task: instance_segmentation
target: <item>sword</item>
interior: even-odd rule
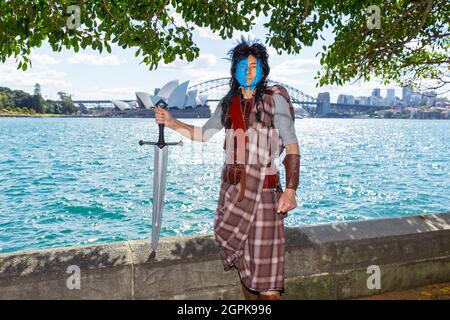
[[[152,250],[156,251],[159,242],[163,211],[163,204],[165,192],[168,151],[168,145],[178,145],[182,147],[183,143],[181,140],[178,142],[165,142],[164,135],[164,124],[158,124],[159,130],[159,137],[157,142],[149,142],[141,140],[139,142],[139,146],[148,145],[154,145],[154,166],[153,189],[153,200],[152,223],[152,236],[151,240]],[[162,97],[155,105],[162,108],[167,109],[167,104]],[[141,100],[139,95],[137,95],[137,99],[141,101],[144,105],[149,103]],[[154,106],[145,106],[150,109],[154,109]]]

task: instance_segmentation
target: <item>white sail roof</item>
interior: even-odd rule
[[[154,95],[156,96],[152,96],[150,97],[154,106],[158,105],[157,104],[160,100],[164,100],[167,104],[167,100],[165,98],[158,95]]]
[[[206,105],[207,99],[207,95],[203,94],[199,95],[198,96],[199,103],[202,106]]]
[[[196,90],[189,91],[188,94],[185,105],[185,107],[192,107],[194,108],[197,104],[197,95],[198,89],[194,89]]]
[[[143,92],[136,92],[136,97],[139,105],[142,106],[147,109],[150,109],[154,107],[150,94]]]
[[[137,102],[137,107],[143,107],[149,109],[154,108],[157,102],[162,98],[168,105],[168,107],[177,107],[181,109],[188,107],[192,107],[194,108],[198,105],[205,106],[207,101],[207,95],[204,94],[198,95],[198,88],[187,92],[189,83],[189,81],[186,81],[180,84],[178,80],[174,80],[167,83],[160,89],[154,89],[154,95],[144,92],[136,92]],[[126,107],[130,109],[130,106]]]
[[[173,107],[175,106],[179,108],[183,108],[186,100],[186,94],[189,82],[190,81],[187,81],[182,83],[173,90],[169,97],[167,101],[168,103],[168,107]]]
[[[134,109],[138,108],[137,101],[133,101],[129,103],[131,109]]]
[[[131,109],[130,108],[129,104],[123,101],[117,100],[111,100],[111,101],[115,107],[116,108],[122,111],[127,109]]]
[[[174,80],[165,84],[156,94],[166,99],[166,101],[167,101],[172,92],[179,86],[179,82],[178,80]]]

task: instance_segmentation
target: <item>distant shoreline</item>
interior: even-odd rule
[[[52,114],[48,114],[36,115],[38,114],[30,115],[24,115],[18,114],[14,115],[0,114],[0,117],[7,118],[90,118],[99,117],[97,116],[86,116],[66,115]]]
[[[25,115],[17,114],[13,115],[5,114],[0,114],[0,117],[13,118],[13,117],[24,118],[45,118],[62,117],[66,117],[68,116],[54,114],[56,115],[51,114],[35,115],[37,114],[31,115]]]
[[[0,114],[0,118],[94,118],[117,119],[154,119],[154,117],[114,117],[95,115],[89,116],[81,115],[83,116],[77,115],[68,115],[52,114],[48,114],[36,115],[38,114],[30,115],[14,115]],[[309,117],[304,118],[296,118],[299,119],[391,119],[396,120],[394,119],[401,120],[450,120],[450,118],[429,118],[431,119],[425,118],[426,119],[418,118],[389,118],[367,117],[315,117],[317,118]],[[200,118],[202,117],[191,118],[187,117],[186,119],[210,119],[208,118]],[[181,117],[177,117],[177,119],[182,119]]]

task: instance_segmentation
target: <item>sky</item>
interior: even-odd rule
[[[397,96],[401,97],[401,88],[393,86],[386,87],[376,80],[343,86],[327,86],[316,88],[314,76],[319,68],[319,58],[314,55],[321,50],[323,44],[331,44],[334,35],[330,32],[323,34],[325,41],[321,40],[316,41],[313,46],[302,49],[300,54],[286,54],[278,55],[275,50],[267,45],[265,38],[267,31],[263,25],[267,18],[261,16],[256,19],[256,25],[248,32],[235,32],[232,39],[224,40],[208,28],[196,27],[193,34],[193,40],[200,49],[200,57],[189,63],[178,59],[167,65],[161,62],[157,70],[150,71],[141,61],[141,57],[134,57],[136,48],[126,49],[113,45],[111,55],[105,52],[101,54],[91,49],[81,50],[77,53],[64,49],[60,52],[52,52],[51,48],[46,42],[42,47],[31,50],[32,68],[25,71],[17,70],[13,59],[8,59],[6,63],[0,65],[0,86],[23,90],[32,93],[35,82],[40,84],[43,96],[47,99],[57,99],[57,91],[69,92],[74,100],[91,99],[134,99],[136,91],[154,92],[154,88],[159,88],[169,81],[177,79],[181,82],[190,81],[189,86],[220,77],[229,77],[230,62],[226,59],[228,50],[234,47],[242,35],[251,39],[257,39],[268,47],[270,71],[269,79],[287,84],[309,95],[316,97],[319,92],[330,91],[331,101],[335,102],[339,94],[350,94],[356,96],[370,96],[374,87],[381,88],[381,96],[386,97],[386,88],[395,88]]]

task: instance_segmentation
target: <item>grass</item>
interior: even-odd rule
[[[12,111],[14,112],[0,112],[0,117],[12,117],[16,116],[23,117],[59,117],[64,116],[66,115],[58,114],[48,114],[30,113],[16,112]]]

